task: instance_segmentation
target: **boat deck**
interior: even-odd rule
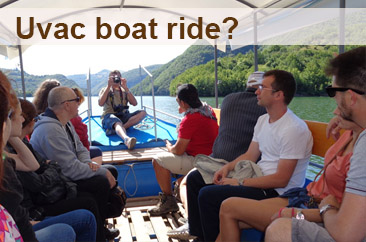
[[[119,237],[116,238],[115,241],[125,242],[142,241],[181,241],[167,237],[166,232],[171,229],[176,228],[180,226],[178,219],[183,216],[186,217],[182,204],[179,203],[180,211],[162,216],[158,217],[153,217],[146,211],[157,204],[158,200],[157,195],[152,197],[134,198],[127,199],[127,204],[125,209],[120,217],[111,219],[108,220],[110,226],[119,229],[120,233]]]

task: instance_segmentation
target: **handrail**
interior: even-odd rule
[[[155,103],[154,86],[154,79],[151,73],[144,67],[140,65],[140,69],[141,71],[141,67],[145,72],[146,74],[147,72],[147,76],[148,74],[151,80],[152,88],[152,93],[153,109],[154,125],[155,137],[155,141],[157,141],[158,140],[157,135],[156,117]],[[142,85],[142,84],[143,83],[139,84]]]
[[[156,109],[155,111],[163,114],[176,119],[181,120],[182,120],[182,118],[171,114],[167,113],[163,111],[159,110]],[[153,108],[148,106],[144,106],[142,107],[148,109],[153,110]]]

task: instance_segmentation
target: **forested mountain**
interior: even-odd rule
[[[166,64],[162,66],[158,69],[152,72],[154,80],[154,87],[155,95],[169,95],[169,89],[171,81],[176,77],[185,71],[193,67],[198,65],[207,63],[209,61],[214,59],[214,47],[210,45],[192,45],[181,55]],[[151,83],[150,78],[145,78],[141,83],[132,88],[132,92],[140,94],[140,85],[142,85],[143,95],[151,95]],[[224,52],[218,51],[218,57],[230,56],[234,56],[238,53],[245,53],[252,49],[252,46],[247,46],[237,50]]]
[[[110,72],[110,70],[103,70],[95,74],[91,74],[91,92],[93,96],[98,95],[101,88],[105,86],[106,86],[108,77]],[[121,71],[122,76],[128,80],[127,84],[129,88],[133,87],[148,75],[145,72],[141,71],[141,78],[139,68],[138,68],[127,71]],[[66,76],[70,79],[73,80],[82,88],[87,88],[86,75],[87,74],[77,74],[79,75],[74,75]],[[150,72],[151,72],[157,69],[162,65],[158,64],[156,65],[147,66],[146,69]]]
[[[265,71],[275,69],[281,69],[291,72],[294,76],[297,82],[297,95],[324,95],[326,86],[330,84],[330,78],[325,75],[324,70],[328,62],[338,51],[338,46],[262,46],[258,52],[259,71]],[[254,70],[254,55],[252,51],[246,54],[239,54],[234,57],[229,57],[221,58],[218,64],[219,96],[224,96],[230,93],[244,90],[246,81],[248,77]],[[177,84],[188,83],[194,84],[198,89],[200,96],[214,96],[214,61],[209,62],[189,69],[171,81],[170,88],[170,95],[175,95]],[[355,47],[353,46],[346,46],[346,51]]]
[[[26,96],[33,96],[33,94],[38,87],[44,80],[49,79],[57,79],[61,84],[62,85],[70,87],[78,87],[78,86],[74,81],[69,79],[65,76],[60,74],[52,75],[41,75],[43,76],[32,75],[25,72],[24,75],[26,92]],[[7,69],[0,69],[8,78],[10,80],[13,87],[19,97],[22,97],[23,95],[22,85],[21,80],[21,74],[19,70],[15,69],[11,70]]]

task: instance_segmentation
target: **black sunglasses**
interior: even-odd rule
[[[352,90],[354,92],[358,94],[363,95],[366,93],[352,88],[340,87],[333,87],[330,85],[325,88],[327,93],[329,97],[333,97],[335,96],[337,91],[342,92],[344,92],[348,90]]]
[[[66,102],[74,102],[72,101],[80,102],[80,97],[76,97],[76,98],[68,100],[66,100],[60,103],[61,104],[65,103]]]

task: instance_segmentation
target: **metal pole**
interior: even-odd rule
[[[150,78],[151,79],[152,87],[152,92],[153,108],[154,123],[155,131],[155,141],[157,141],[157,133],[156,116],[155,100],[154,89],[154,80],[152,74],[144,67],[141,68],[147,73],[147,74]]]
[[[218,78],[217,61],[217,45],[216,40],[215,38],[214,53],[214,61],[215,77],[215,96],[216,104],[216,108],[218,108]]]
[[[253,47],[254,55],[254,71],[258,71],[258,61],[257,44],[257,12],[255,12],[253,18],[253,23],[254,43]]]
[[[141,104],[139,105],[141,105],[141,109],[143,109],[143,96],[142,83],[142,79],[143,81],[142,76],[141,69],[141,65],[139,65],[139,72],[141,81],[140,82],[140,98],[141,102],[140,100]]]
[[[26,97],[25,85],[24,76],[24,70],[23,63],[22,54],[22,50],[21,45],[18,45],[19,57],[20,62],[21,78],[22,84],[23,98],[25,101]]]
[[[156,117],[155,103],[154,88],[154,80],[152,76],[149,78],[151,78],[152,88],[152,92],[153,108],[154,123],[155,131],[154,129],[155,133],[155,141],[157,141],[157,132]]]
[[[89,141],[91,145],[92,141],[91,122],[92,110],[91,93],[91,78],[90,69],[89,67],[89,72],[87,78],[87,86],[88,104],[88,112],[87,110],[88,117],[89,137]]]
[[[340,10],[339,35],[339,54],[341,54],[345,52],[345,16],[346,0],[340,0]]]

